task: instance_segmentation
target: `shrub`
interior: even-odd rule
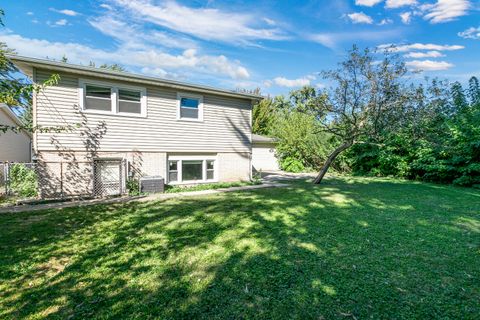
[[[16,194],[23,197],[33,197],[37,196],[38,179],[34,169],[29,168],[23,164],[14,164],[10,169],[10,178],[9,185],[12,191]]]
[[[282,169],[283,170],[289,172],[298,173],[304,171],[305,167],[301,161],[292,157],[287,157],[285,158],[280,160],[280,165]]]
[[[126,186],[129,195],[134,196],[139,195],[139,180],[134,178],[129,178],[126,182]]]

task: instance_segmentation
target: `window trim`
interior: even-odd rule
[[[203,122],[203,95],[194,94],[190,93],[177,92],[177,121],[199,122]],[[198,108],[198,117],[197,119],[189,118],[182,118],[181,115],[181,99],[184,98],[196,99],[199,101]]]
[[[147,117],[147,101],[146,88],[142,87],[127,85],[113,83],[94,80],[80,79],[79,82],[79,91],[78,89],[79,99],[80,111],[84,113],[100,114],[107,115],[123,116],[128,117],[140,117],[144,118]],[[107,87],[111,89],[111,110],[107,111],[90,109],[86,109],[86,86],[88,85],[99,86],[103,87]],[[119,112],[119,95],[118,93],[119,89],[123,89],[132,91],[136,91],[140,92],[140,113]]]
[[[218,182],[218,159],[217,155],[172,155],[167,158],[166,174],[167,180],[167,184],[175,185],[205,183],[209,183]],[[183,178],[182,168],[184,160],[189,160],[202,161],[202,180],[188,180],[184,181]],[[169,181],[169,161],[177,161],[177,181]],[[207,163],[208,159],[214,161],[214,179],[207,179]]]

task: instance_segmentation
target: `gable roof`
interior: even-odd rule
[[[106,69],[98,68],[42,59],[13,55],[6,56],[21,70],[26,74],[31,76],[31,68],[40,68],[55,71],[61,71],[86,76],[92,76],[106,79],[126,81],[160,86],[203,93],[208,93],[246,99],[257,101],[264,98],[260,95],[238,92],[231,90],[221,89],[209,86],[200,85],[148,76],[126,72],[115,71]]]

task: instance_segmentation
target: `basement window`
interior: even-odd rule
[[[217,181],[216,173],[217,175],[216,162],[216,156],[190,156],[186,155],[184,156],[170,156],[168,163],[168,170],[167,174],[169,183],[174,184],[183,184],[209,182]]]

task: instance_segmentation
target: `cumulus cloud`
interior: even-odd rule
[[[387,0],[385,6],[385,7],[390,9],[403,7],[404,6],[411,6],[416,4],[418,2],[415,0]]]
[[[454,20],[459,17],[467,14],[470,8],[470,4],[468,0],[437,0],[437,2],[433,4],[425,4],[420,6],[420,10],[425,13],[423,17],[424,19],[429,21],[434,24],[438,23],[442,23]]]
[[[355,4],[358,5],[366,6],[371,7],[383,1],[384,0],[355,0]]]
[[[446,70],[454,66],[453,64],[443,61],[421,60],[411,60],[413,61],[408,61],[406,62],[406,66],[410,69],[416,71],[437,71]]]
[[[388,18],[384,18],[386,19],[382,19],[378,25],[386,25],[394,23],[392,22],[394,21]]]
[[[266,86],[268,86],[268,84],[274,84],[281,87],[286,87],[290,88],[295,87],[300,87],[304,86],[309,85],[312,83],[310,82],[316,78],[312,75],[308,75],[303,77],[294,79],[290,79],[283,77],[277,77],[272,80],[274,81],[268,81],[266,82]]]
[[[67,25],[68,21],[65,19],[61,19],[55,22],[56,27],[57,26],[63,26]]]
[[[208,74],[219,76],[225,76],[235,79],[246,79],[250,76],[248,70],[237,61],[233,61],[222,55],[216,56],[199,54],[196,49],[188,49],[179,54],[172,54],[158,50],[152,47],[138,48],[126,46],[120,46],[114,50],[110,51],[99,49],[76,43],[52,42],[46,40],[27,38],[20,35],[8,33],[0,33],[0,41],[6,43],[11,47],[15,48],[20,55],[39,57],[43,57],[48,56],[54,58],[60,58],[65,55],[71,62],[75,63],[88,64],[90,60],[100,64],[105,63],[118,63],[126,66],[141,67],[149,66],[153,71],[156,67],[167,71],[173,70],[174,71],[182,70],[192,73]]]
[[[55,12],[63,14],[69,16],[76,16],[81,14],[73,10],[68,9],[64,9],[60,10],[54,8],[50,8],[50,10]]]
[[[218,9],[206,8],[195,8],[181,5],[174,1],[168,1],[160,3],[149,0],[112,0],[112,4],[116,5],[117,8],[127,12],[129,16],[166,28],[202,39],[233,43],[249,44],[254,40],[279,40],[287,38],[282,31],[253,14],[230,11],[223,11]],[[258,22],[263,22],[265,26],[260,26]]]
[[[398,15],[400,16],[402,22],[405,24],[409,24],[411,21],[411,14],[412,16],[411,12],[404,12]]]
[[[444,57],[445,55],[438,51],[429,51],[425,52],[411,52],[404,55],[404,57],[409,58],[416,58],[414,59],[423,58],[433,58]]]
[[[480,27],[474,28],[476,27],[471,27],[462,32],[459,32],[458,35],[459,36],[463,38],[470,39],[475,39],[480,40]]]
[[[373,23],[373,19],[369,16],[362,12],[354,12],[356,13],[347,14],[347,17],[355,24],[371,24]]]

